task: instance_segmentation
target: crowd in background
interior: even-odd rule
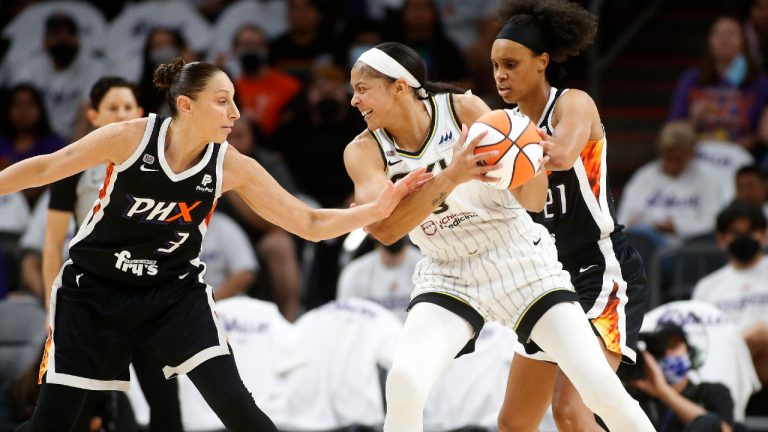
[[[118,75],[136,84],[143,113],[169,114],[164,98],[152,85],[154,68],[179,56],[216,63],[231,76],[242,116],[227,140],[238,150],[255,158],[283,187],[314,207],[348,207],[353,187],[343,165],[343,149],[366,125],[350,103],[349,69],[361,53],[383,41],[398,41],[413,47],[426,62],[430,81],[454,82],[480,96],[494,109],[503,105],[495,90],[489,57],[497,29],[498,0],[209,0],[135,2],[11,2],[1,5],[3,49],[0,65],[0,170],[20,160],[60,149],[92,130],[86,116],[90,87],[104,75]],[[745,379],[727,388],[736,402],[733,417],[743,421],[745,412],[768,417],[766,392],[748,410],[746,400],[768,382],[768,274],[766,219],[768,208],[768,0],[747,1],[741,14],[713,17],[701,60],[683,73],[669,99],[668,121],[659,130],[656,145],[658,158],[639,168],[625,186],[616,206],[617,217],[644,258],[658,297],[648,306],[688,299],[715,305],[746,345]],[[260,218],[234,193],[221,199],[202,248],[207,283],[213,286],[241,373],[257,401],[285,430],[326,430],[353,425],[379,426],[383,417],[380,376],[360,365],[379,365],[386,370],[412,287],[410,277],[421,254],[405,239],[387,247],[359,234],[315,244],[305,242]],[[0,430],[29,416],[35,400],[34,377],[46,331],[42,258],[49,197],[45,187],[0,197]],[[436,431],[469,426],[493,428],[504,390],[515,335],[491,325],[474,355],[455,363],[430,397],[425,424]],[[221,427],[188,380],[179,380],[185,427],[190,430],[215,430]],[[685,251],[707,265],[682,282]],[[101,430],[109,430],[106,419],[126,402],[119,398],[98,409]],[[131,393],[132,417],[147,422],[140,394]],[[360,390],[341,395],[339,387]],[[325,375],[328,381],[307,386]]]

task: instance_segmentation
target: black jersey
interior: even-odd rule
[[[81,269],[121,285],[134,286],[150,286],[165,281],[183,278],[188,273],[202,269],[199,256],[207,225],[221,191],[224,155],[228,144],[209,143],[198,163],[182,173],[173,173],[165,158],[165,135],[172,119],[150,113],[142,140],[133,154],[120,165],[108,164],[106,177],[95,206],[70,244],[70,258]]]
[[[606,164],[607,141],[605,136],[599,140],[588,142],[570,170],[549,172],[549,186],[546,205],[543,211],[538,213],[530,213],[535,222],[544,225],[555,238],[559,258],[564,262],[589,245],[594,245],[599,240],[620,232],[621,227],[617,222],[615,214],[615,205],[608,186]],[[553,131],[551,120],[557,99],[568,90],[553,87],[543,113],[538,122],[539,127],[543,128],[551,135]]]

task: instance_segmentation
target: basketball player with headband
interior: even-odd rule
[[[498,92],[506,103],[517,104],[516,110],[528,116],[538,124],[546,138],[542,143],[550,159],[545,167],[550,170],[547,203],[543,210],[532,214],[534,221],[544,225],[554,237],[560,261],[569,273],[581,306],[611,367],[615,370],[621,361],[634,362],[636,354],[634,350],[645,310],[647,291],[643,262],[637,252],[629,245],[616,220],[613,200],[607,183],[606,162],[607,140],[595,103],[587,93],[573,89],[558,89],[550,84],[559,70],[557,63],[577,54],[591,43],[597,30],[596,18],[575,3],[565,0],[507,0],[500,14],[505,23],[493,44],[491,56]],[[537,343],[530,342],[519,346],[510,370],[506,398],[499,420],[499,429],[505,432],[535,430],[551,401],[558,429],[562,431],[602,431],[593,414],[598,412],[583,393],[580,398],[572,377],[549,349]]]
[[[422,413],[428,391],[454,357],[473,351],[473,342],[486,320],[495,320],[515,330],[523,342],[533,341],[553,355],[588,403],[616,431],[650,431],[654,430],[637,403],[631,399],[601,353],[568,278],[557,258],[554,242],[544,227],[534,223],[526,211],[541,211],[546,204],[547,178],[542,172],[512,191],[494,189],[482,183],[494,180],[485,174],[499,167],[477,165],[489,154],[475,155],[473,149],[485,135],[481,134],[466,144],[467,126],[491,109],[480,99],[448,85],[427,82],[424,63],[413,49],[398,43],[384,43],[362,54],[351,70],[351,82],[354,92],[351,104],[360,111],[368,127],[347,146],[343,159],[355,186],[355,202],[369,203],[381,190],[416,169],[425,168],[436,176],[400,202],[389,217],[365,227],[369,233],[387,245],[408,234],[425,256],[416,268],[409,312],[386,385],[387,411],[384,428],[386,432],[422,432]]]

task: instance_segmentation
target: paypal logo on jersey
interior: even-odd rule
[[[181,224],[185,225],[193,222],[192,211],[200,205],[202,201],[197,201],[191,205],[185,202],[161,201],[157,201],[151,198],[143,198],[127,195],[129,203],[127,210],[122,216],[128,219],[137,220],[142,223],[167,224],[177,221]]]
[[[207,192],[212,193],[214,192],[213,188],[210,187],[206,187],[214,180],[212,180],[212,176],[208,174],[205,174],[201,182],[201,185],[196,186],[196,190],[200,191],[201,192]]]

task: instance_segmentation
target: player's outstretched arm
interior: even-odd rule
[[[12,165],[0,172],[0,196],[32,187],[42,186],[83,171],[93,166],[108,161],[118,164],[126,160],[135,149],[141,140],[147,120],[145,118],[124,122],[116,123],[97,129],[79,140],[53,153],[29,158]]]
[[[373,202],[348,209],[312,209],[286,191],[266,171],[263,167],[254,160],[241,154],[231,147],[225,156],[223,190],[233,190],[240,195],[251,208],[266,220],[308,240],[316,241],[337,237],[350,231],[373,223],[390,215],[400,201],[407,195],[421,186],[433,177],[422,170],[415,171],[396,184],[383,188]]]
[[[550,170],[558,171],[572,168],[587,142],[595,135],[602,136],[602,126],[597,108],[591,97],[583,91],[572,89],[558,99],[553,116],[553,126],[555,130],[553,136],[548,140],[542,141],[545,153],[550,156],[550,160],[546,167]]]

